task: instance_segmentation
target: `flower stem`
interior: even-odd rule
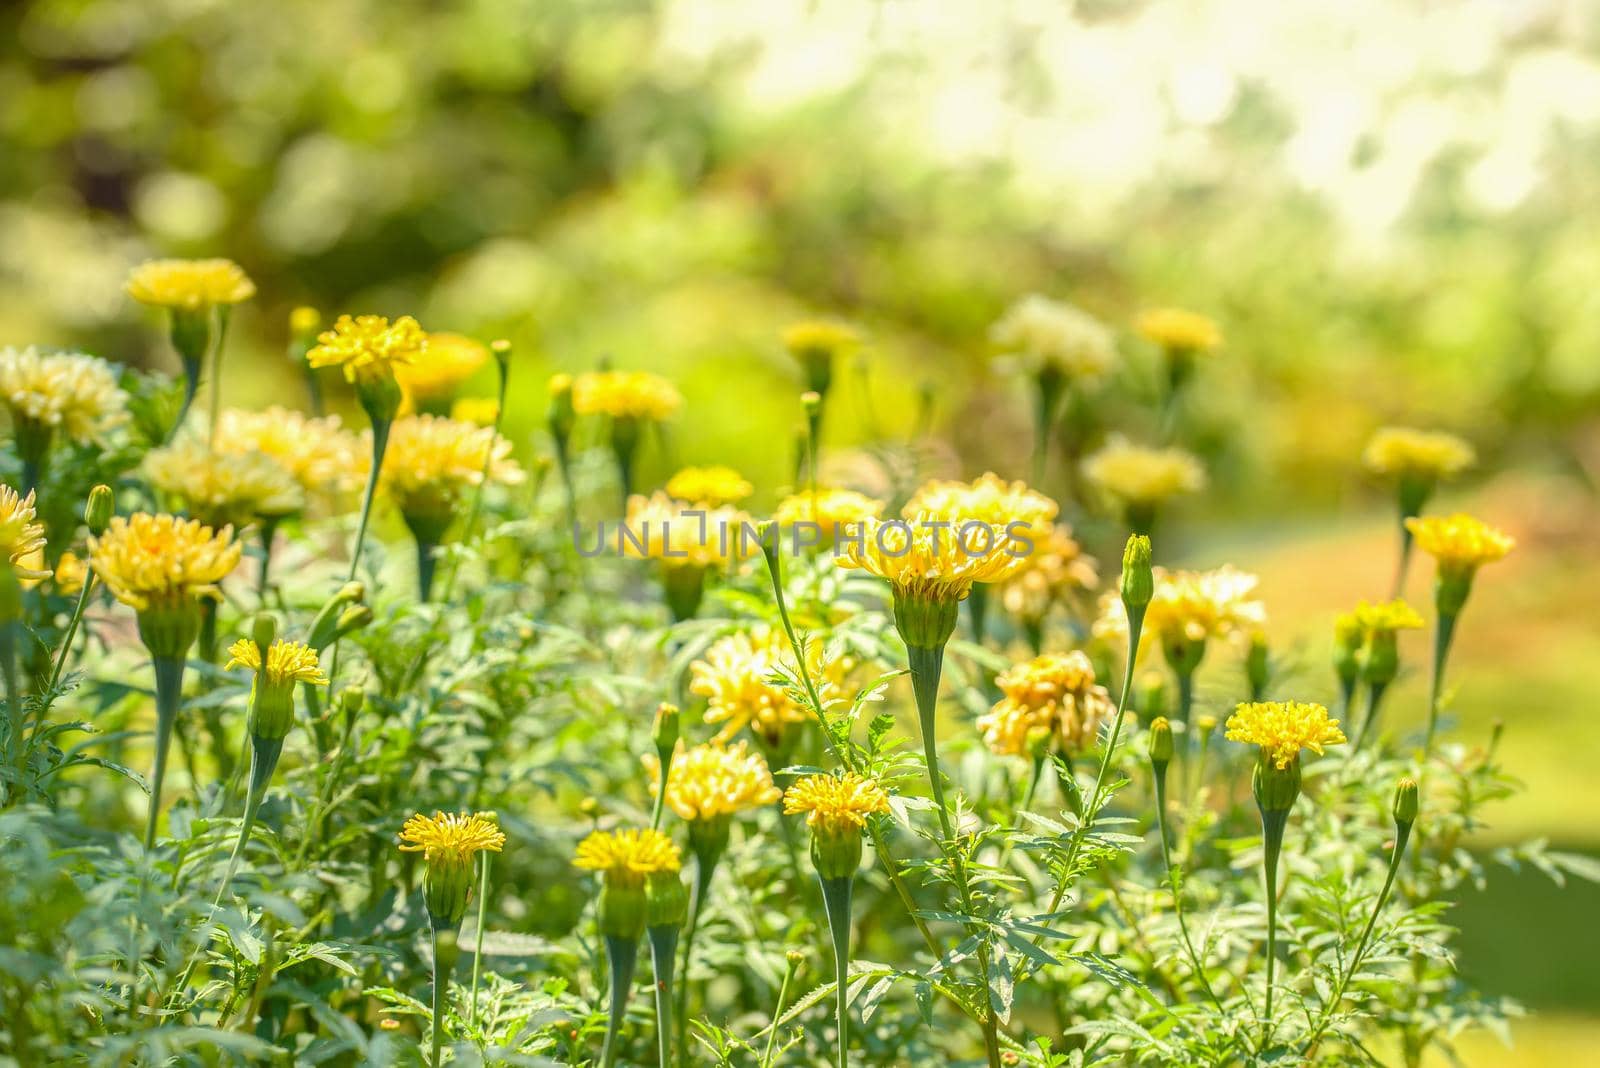
[[[457,931],[451,928],[433,925],[433,940],[434,972],[432,996],[432,1026],[430,1068],[438,1068],[441,1058],[444,1024],[444,1011],[448,982],[459,956],[459,948],[457,942]]]
[[[491,852],[486,850],[480,854],[481,873],[478,894],[478,906],[471,985],[471,994],[469,1006],[469,1024],[475,1027],[478,1019],[478,993],[481,975],[483,954],[483,943],[486,918],[489,883]]]
[[[1224,1009],[1206,974],[1203,963],[1191,939],[1183,906],[1181,872],[1173,863],[1166,818],[1167,797],[1165,775],[1156,775],[1155,782],[1157,827],[1160,838],[1164,864],[1173,894],[1174,908],[1181,936],[1195,975],[1207,996],[1221,1014]]]
[[[672,925],[647,927],[647,939],[649,943],[654,977],[654,998],[657,1026],[658,1064],[664,1068],[672,1063],[673,1024],[672,1011],[675,953],[679,937],[679,927]]]
[[[791,952],[780,987],[764,1054],[758,1068],[771,1068],[776,1042],[779,1023],[783,1016],[786,1007],[789,988],[798,968],[798,956]],[[663,1065],[668,1062],[661,1060]]]
[[[613,1068],[617,1055],[617,1036],[623,1019],[637,962],[638,940],[608,935],[604,938],[610,976],[610,994],[609,1017],[601,1058],[601,1068]]]
[[[73,613],[63,638],[50,679],[50,687],[53,691],[59,683],[74,640],[93,590],[96,577],[95,572],[89,570],[85,575],[83,585]]]
[[[1262,811],[1264,855],[1264,866],[1267,913],[1266,983],[1261,1047],[1263,1051],[1270,1041],[1273,1028],[1273,1003],[1277,937],[1276,924],[1278,889],[1278,867],[1289,810]]]
[[[721,854],[701,855],[697,860],[696,877],[687,922],[683,935],[676,995],[676,1033],[681,1036],[688,1035],[688,993],[693,945],[701,914]],[[679,1068],[686,1068],[688,1061],[688,1043],[680,1038],[678,1056]]]
[[[1369,684],[1367,701],[1366,714],[1361,726],[1357,734],[1352,748],[1357,751],[1362,749],[1375,724],[1379,714],[1381,701],[1387,688],[1387,683],[1374,682]]]
[[[347,581],[355,581],[365,536],[369,523],[386,447],[393,420],[372,418],[372,447],[371,464],[363,496],[363,501],[354,542],[351,551],[351,561]]]
[[[947,843],[953,841],[952,827],[945,800],[938,755],[936,729],[936,713],[937,695],[942,668],[943,647],[931,648],[907,646],[907,655],[918,714],[931,790],[939,818],[943,837]]]
[[[836,986],[837,1054],[838,1068],[848,1068],[848,970],[850,951],[851,900],[853,877],[833,878],[819,877],[832,940],[835,962]]]
[[[1442,614],[1437,618],[1428,709],[1429,718],[1424,747],[1424,759],[1430,755],[1436,732],[1445,669],[1458,616],[1452,614]]]
[[[170,746],[180,705],[183,681],[186,664],[183,657],[152,657],[155,678],[157,717],[155,740],[156,748],[145,837],[146,850],[153,848]]]

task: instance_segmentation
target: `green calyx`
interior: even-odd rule
[[[858,830],[835,834],[817,831],[811,837],[810,856],[818,875],[824,880],[848,879],[853,877],[859,868],[863,851],[862,835]]]
[[[457,863],[447,855],[437,855],[426,862],[423,886],[425,902],[435,928],[455,929],[459,925],[469,903],[476,866],[471,861]]]
[[[1286,768],[1280,768],[1269,758],[1264,755],[1256,763],[1252,783],[1253,794],[1262,813],[1288,813],[1301,791],[1301,768],[1298,758],[1291,760]]]
[[[686,919],[688,908],[688,893],[679,872],[656,872],[649,876],[645,885],[645,903],[646,913],[645,924],[647,928],[680,928]]]
[[[953,635],[959,619],[960,601],[952,599],[938,599],[916,595],[898,588],[894,590],[893,603],[894,617],[898,631],[908,647],[931,650],[942,649]]]
[[[635,941],[642,936],[647,924],[648,910],[645,885],[619,880],[608,875],[601,890],[598,907],[598,921],[600,933],[605,937]]]
[[[191,597],[182,596],[163,602],[151,602],[147,608],[137,613],[137,625],[141,639],[153,658],[184,660],[199,634],[202,621],[201,605]]]

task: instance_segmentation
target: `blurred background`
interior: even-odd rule
[[[987,329],[1011,301],[1032,291],[1074,301],[1118,328],[1135,379],[1152,358],[1129,327],[1139,309],[1175,303],[1215,317],[1227,342],[1200,371],[1190,441],[1206,458],[1212,490],[1176,517],[1169,552],[1202,567],[1230,560],[1258,572],[1285,658],[1323,689],[1332,615],[1385,592],[1395,550],[1391,500],[1363,478],[1357,458],[1371,430],[1390,421],[1452,430],[1472,440],[1484,462],[1446,497],[1517,534],[1520,551],[1483,577],[1460,636],[1455,712],[1469,743],[1503,720],[1508,764],[1531,784],[1475,846],[1485,851],[1534,834],[1579,852],[1600,852],[1600,714],[1590,673],[1600,659],[1600,503],[1600,4],[1593,0],[1194,2],[1115,0],[306,0],[37,0],[0,5],[0,343],[73,346],[139,366],[176,369],[156,319],[121,294],[127,267],[149,255],[231,256],[262,290],[234,319],[225,399],[249,407],[301,400],[301,380],[283,355],[289,309],[415,314],[429,328],[513,339],[518,352],[507,428],[525,452],[542,420],[546,375],[611,362],[670,375],[688,400],[648,476],[687,462],[732,462],[772,496],[791,477],[799,379],[778,338],[789,321],[822,314],[857,322],[871,339],[828,440],[834,451],[926,430],[948,474],[1026,473],[1031,436],[1026,387],[992,363]],[[1513,1026],[1514,1052],[1490,1036],[1462,1047],[1471,1064],[1578,1064],[1600,1039],[1597,888],[1502,869],[1459,907],[1463,971],[1486,992],[1521,999],[1536,1015]],[[1422,679],[1411,678],[1390,715],[1418,715]],[[1427,599],[1426,568],[1413,575],[1412,599]]]

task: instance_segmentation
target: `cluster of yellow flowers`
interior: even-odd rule
[[[403,316],[391,322],[387,317],[373,315],[340,315],[331,329],[318,335],[317,344],[308,351],[306,358],[312,368],[339,367],[347,381],[359,384],[393,379],[398,366],[412,363],[422,358],[428,347],[428,336],[413,317]]]
[[[576,867],[603,873],[623,886],[641,887],[651,874],[678,872],[681,868],[681,858],[678,846],[668,835],[653,829],[640,830],[627,829],[615,831],[593,831],[579,843],[573,863]]]
[[[1006,610],[1024,621],[1041,622],[1054,609],[1066,603],[1077,593],[1095,588],[1099,584],[1095,560],[1086,554],[1065,525],[1055,524],[1024,563],[1001,587],[1002,602]]]
[[[1476,454],[1471,444],[1453,434],[1397,427],[1385,427],[1376,432],[1367,445],[1363,455],[1363,464],[1375,474],[1397,478],[1414,477],[1436,480],[1452,477],[1470,468],[1476,462]]]
[[[1208,571],[1172,571],[1154,568],[1154,594],[1146,610],[1143,633],[1148,640],[1202,642],[1216,638],[1248,637],[1266,625],[1265,607],[1253,595],[1260,579],[1228,565]],[[1095,635],[1103,639],[1124,640],[1127,633],[1127,617],[1120,599],[1112,593],[1102,598],[1101,613],[1094,626]]]
[[[219,414],[214,437],[208,443],[212,450],[227,455],[262,454],[279,463],[294,479],[306,496],[358,488],[371,462],[357,435],[344,428],[337,415],[316,418],[275,405],[264,410],[223,409]]]
[[[830,543],[835,534],[854,524],[882,517],[886,502],[849,489],[830,487],[819,487],[813,492],[809,491],[792,494],[782,499],[773,511],[773,520],[784,526],[809,523],[819,527],[824,543]]]
[[[1137,332],[1148,341],[1171,352],[1202,353],[1212,351],[1222,344],[1222,334],[1216,323],[1207,317],[1185,309],[1166,307],[1147,310],[1139,315],[1135,324]]]
[[[952,533],[958,535],[966,524],[981,524],[994,531],[1009,553],[1024,556],[1031,554],[1035,545],[1047,537],[1059,509],[1057,503],[1019,481],[1006,481],[990,471],[971,482],[932,480],[920,486],[902,509],[902,516],[907,519],[933,515],[950,524]]]
[[[1515,547],[1515,538],[1463,512],[1445,517],[1415,517],[1406,519],[1406,526],[1415,538],[1418,546],[1436,559],[1443,570],[1470,572],[1484,564],[1501,560]]]
[[[671,761],[666,786],[665,803],[681,818],[687,821],[716,819],[776,801],[780,795],[764,758],[758,753],[751,752],[745,742],[739,741],[730,746],[707,744],[679,750]],[[654,784],[660,783],[660,763],[652,753],[642,758]]]
[[[426,862],[431,865],[440,864],[461,868],[468,868],[477,854],[484,851],[499,852],[507,839],[493,818],[486,814],[447,814],[437,811],[432,817],[416,814],[408,819],[400,833],[400,851],[422,853]]]
[[[228,650],[229,658],[224,670],[244,667],[254,672],[263,672],[270,684],[279,685],[287,683],[301,682],[325,686],[329,681],[321,669],[319,654],[304,643],[275,640],[269,645],[264,663],[259,645],[254,639],[237,640]]]
[[[152,488],[175,499],[182,511],[208,525],[242,527],[255,521],[281,518],[300,511],[305,501],[301,486],[281,463],[261,452],[220,453],[209,448],[205,442],[189,435],[172,444],[148,451],[141,466]]]
[[[855,773],[846,771],[836,775],[811,775],[800,779],[790,786],[783,796],[785,814],[806,814],[806,824],[817,833],[827,836],[858,834],[865,825],[868,816],[889,811],[889,796],[879,784]]]
[[[197,312],[213,306],[224,306],[242,303],[255,295],[256,287],[246,273],[233,261],[220,258],[195,260],[169,259],[147,261],[132,270],[124,288],[130,297],[146,305],[188,312]]]
[[[699,508],[659,492],[649,497],[635,496],[630,499],[619,541],[623,554],[635,558],[656,560],[668,568],[705,568],[725,565],[758,552],[751,518],[746,513],[727,507]]]
[[[1001,673],[995,682],[1005,696],[976,722],[989,748],[998,755],[1028,757],[1035,732],[1047,732],[1054,748],[1065,754],[1077,754],[1091,747],[1101,726],[1114,714],[1115,707],[1104,687],[1096,684],[1095,671],[1086,654],[1076,650],[1065,654],[1044,654]]]
[[[1281,770],[1287,768],[1305,748],[1322,755],[1325,746],[1345,743],[1346,739],[1337,721],[1330,719],[1326,708],[1320,704],[1289,701],[1240,704],[1225,726],[1227,739],[1260,747],[1263,756]]]
[[[809,712],[780,680],[785,676],[795,677],[792,651],[783,632],[763,627],[720,638],[691,664],[691,692],[707,698],[706,723],[721,724],[715,742],[727,742],[746,726],[769,746],[778,746],[789,726],[809,721]],[[843,680],[850,666],[846,658],[829,659],[819,641],[806,646],[808,671],[825,705],[843,695]]]

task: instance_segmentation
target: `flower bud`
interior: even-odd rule
[[[790,949],[786,955],[786,960],[788,968],[793,971],[797,971],[804,962],[804,954],[798,950]]]
[[[1383,686],[1393,681],[1399,672],[1399,660],[1396,631],[1384,629],[1375,629],[1368,633],[1361,660],[1361,677],[1371,686]]]
[[[307,644],[320,652],[336,639],[341,613],[345,606],[363,600],[365,591],[364,584],[353,581],[345,583],[320,609],[310,625]]]
[[[1147,536],[1135,534],[1128,538],[1124,550],[1121,581],[1121,597],[1125,607],[1130,610],[1148,605],[1153,597],[1154,586],[1151,543]]]
[[[1333,664],[1337,676],[1342,687],[1347,691],[1352,690],[1359,676],[1360,668],[1358,656],[1364,640],[1364,629],[1358,617],[1353,613],[1346,613],[1336,618]]]
[[[659,871],[649,874],[645,887],[646,913],[646,926],[650,928],[665,927],[679,927],[685,922],[688,906],[688,895],[680,874],[676,871]]]
[[[1203,740],[1210,736],[1218,724],[1218,720],[1216,716],[1208,714],[1202,714],[1195,718],[1195,726],[1197,737]]]
[[[513,352],[513,347],[510,341],[502,338],[491,341],[489,348],[499,367],[502,375],[507,374]]]
[[[652,727],[652,741],[661,760],[665,764],[680,738],[681,727],[679,709],[671,703],[663,702],[658,705]]]
[[[277,635],[277,620],[271,613],[263,612],[255,617],[252,628],[252,639],[264,658]]]
[[[1419,790],[1417,782],[1410,778],[1403,778],[1397,785],[1393,807],[1393,817],[1398,827],[1409,827],[1416,821],[1419,809]]]
[[[1169,721],[1164,717],[1158,717],[1151,723],[1148,745],[1150,761],[1158,774],[1163,772],[1172,759],[1175,751],[1173,736]]]
[[[1160,671],[1145,671],[1139,676],[1136,694],[1136,703],[1138,711],[1146,717],[1153,718],[1166,715],[1170,707],[1168,685],[1165,677]]]
[[[114,494],[110,487],[100,483],[92,489],[85,504],[84,520],[90,534],[97,537],[104,534],[114,514],[115,508]]]
[[[338,696],[338,703],[341,710],[346,717],[351,717],[359,714],[365,703],[365,693],[360,687],[350,686],[342,689]]]
[[[801,403],[803,411],[809,420],[814,419],[821,409],[822,403],[822,397],[820,393],[814,390],[809,390],[801,394]]]
[[[1290,761],[1287,767],[1279,769],[1273,760],[1263,757],[1255,766],[1252,785],[1254,798],[1263,813],[1273,813],[1286,812],[1291,809],[1301,790],[1301,768],[1298,758]]]
[[[1263,699],[1270,681],[1271,669],[1269,651],[1265,635],[1259,631],[1251,634],[1245,661],[1245,670],[1247,683],[1252,701],[1259,701]]]
[[[334,634],[334,640],[340,639],[355,631],[366,627],[373,621],[374,615],[370,607],[363,605],[355,605],[342,612],[338,619]]]

